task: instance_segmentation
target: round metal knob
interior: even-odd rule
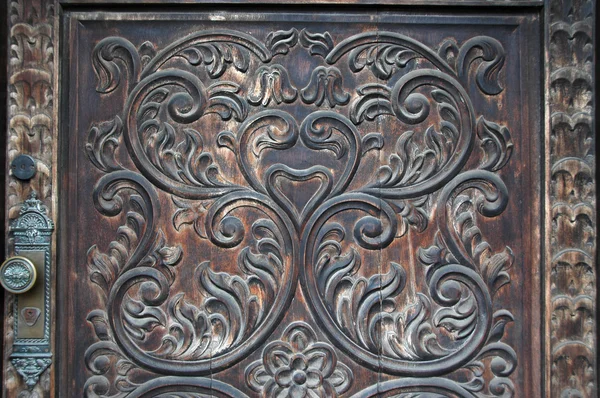
[[[11,163],[11,168],[14,176],[18,179],[23,181],[27,181],[31,179],[35,176],[36,172],[36,163],[34,158],[28,155],[18,155]]]
[[[19,256],[15,256],[6,260],[0,267],[0,284],[8,291],[15,294],[20,294],[29,291],[34,285],[37,277],[35,265],[27,258]]]

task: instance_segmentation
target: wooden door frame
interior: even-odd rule
[[[543,395],[560,396],[565,393],[590,397],[598,393],[598,358],[596,325],[598,321],[597,310],[597,189],[594,170],[595,152],[593,145],[566,145],[573,137],[594,142],[595,130],[594,98],[595,94],[594,59],[595,0],[568,1],[558,0],[438,0],[434,6],[425,0],[418,0],[419,9],[448,11],[466,6],[488,7],[518,11],[519,7],[535,7],[544,15],[543,43],[545,67],[544,86],[544,184],[541,188],[543,193],[543,273],[540,277],[542,296],[542,326],[541,330]],[[4,225],[15,216],[19,206],[33,189],[39,193],[54,221],[58,220],[59,182],[57,178],[60,92],[60,16],[64,7],[89,6],[94,0],[10,0],[0,6],[0,14],[7,17],[7,35],[0,47],[0,64],[6,63],[6,74],[1,74],[0,83],[5,88],[6,98],[0,95],[0,105],[6,106],[0,116],[0,122],[5,124],[6,137],[1,157],[6,169],[16,154],[27,153],[38,160],[38,175],[29,183],[23,183],[5,173],[3,177]],[[16,396],[25,388],[7,360],[11,345],[6,343],[2,363],[3,396]],[[42,396],[57,396],[54,380],[56,367],[52,367],[35,390]],[[416,1],[368,0],[361,2],[398,6],[398,10],[409,10],[408,5],[414,6]],[[157,3],[161,0],[132,1],[120,0],[103,0],[94,2],[109,7],[128,4]],[[0,313],[10,315],[12,298],[9,294],[0,294]],[[3,316],[4,321],[0,327],[6,342],[10,344],[12,317]],[[182,0],[178,3],[235,3],[227,0],[206,1]],[[12,248],[3,228],[6,257],[12,255]],[[22,85],[41,88],[37,94],[19,90]],[[285,3],[277,0],[255,0],[246,3],[259,4]],[[56,294],[56,276],[53,272],[52,292]],[[39,139],[42,135],[43,145],[27,144]],[[310,3],[326,4],[330,0],[317,0]],[[300,0],[293,0],[286,3],[308,3]]]

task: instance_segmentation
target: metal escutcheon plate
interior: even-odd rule
[[[27,292],[34,286],[36,279],[36,269],[34,264],[27,258],[19,256],[15,256],[6,260],[0,267],[0,284],[8,291],[15,294],[19,294]]]

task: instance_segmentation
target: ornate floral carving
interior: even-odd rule
[[[218,367],[220,362],[229,365],[231,356],[240,357],[239,353],[252,348],[248,341],[261,339],[272,327],[293,289],[293,285],[289,280],[294,274],[294,266],[289,261],[290,254],[283,252],[282,248],[294,248],[285,228],[287,220],[277,219],[273,204],[253,193],[239,196],[225,195],[210,207],[205,219],[207,235],[217,245],[223,247],[236,247],[242,242],[245,232],[240,220],[234,214],[236,209],[255,206],[264,209],[273,219],[258,219],[252,225],[252,236],[255,240],[255,247],[245,247],[239,252],[238,265],[243,276],[213,271],[209,262],[202,262],[196,269],[195,280],[205,299],[198,303],[187,301],[183,294],[170,294],[170,288],[176,275],[173,268],[179,263],[182,255],[181,248],[167,246],[162,232],[155,228],[159,207],[154,190],[146,180],[138,174],[128,171],[119,171],[108,174],[98,181],[94,196],[95,205],[101,213],[112,217],[126,211],[128,222],[120,229],[118,238],[110,244],[108,253],[103,253],[94,245],[89,249],[88,258],[92,281],[99,285],[108,297],[107,312],[103,320],[97,316],[91,317],[98,336],[106,336],[108,326],[115,342],[113,355],[129,358],[141,366],[161,372],[169,372],[177,361],[185,360],[189,367],[187,373],[191,375],[208,374]],[[152,336],[163,342],[159,348],[149,353],[143,350],[141,344]],[[123,195],[127,195],[129,203],[125,211]],[[158,297],[150,298],[155,289],[160,293]],[[139,285],[137,292],[132,288]],[[161,325],[161,331],[154,330]]]
[[[480,167],[487,170],[496,171],[502,168],[508,161],[512,153],[513,146],[509,130],[504,126],[500,126],[495,123],[486,121],[482,116],[478,121],[478,135],[481,140],[481,146],[485,152],[486,158],[482,163]]]
[[[86,150],[88,157],[94,166],[105,172],[119,170],[123,168],[115,158],[115,152],[119,144],[119,139],[122,133],[123,126],[120,117],[116,116],[114,120],[102,123],[98,126],[92,127],[89,133],[88,142],[86,145]]]
[[[334,46],[333,40],[329,32],[319,33],[312,33],[303,28],[299,35],[299,41],[302,46],[303,47],[308,49],[311,55],[318,55],[324,58]]]
[[[93,127],[86,147],[91,162],[105,173],[94,189],[94,203],[103,216],[127,215],[127,221],[105,254],[93,245],[88,253],[91,278],[107,295],[107,311],[95,310],[88,317],[100,341],[89,348],[86,362],[93,375],[85,389],[102,394],[110,384],[110,371],[121,362],[140,371],[201,377],[234,365],[273,331],[300,279],[309,306],[333,343],[361,365],[390,374],[433,379],[422,384],[433,390],[445,382],[452,391],[484,392],[493,395],[513,395],[514,387],[510,377],[516,365],[516,353],[500,339],[513,316],[506,309],[495,310],[495,293],[511,280],[508,270],[514,260],[511,249],[495,252],[477,227],[477,218],[501,216],[508,203],[508,190],[496,173],[508,164],[513,146],[508,128],[477,116],[464,86],[469,78],[469,65],[480,63],[474,74],[483,94],[497,94],[501,86],[497,80],[504,61],[503,48],[494,39],[479,37],[457,50],[459,70],[423,44],[393,32],[362,33],[335,44],[329,34],[293,30],[272,32],[264,43],[240,32],[222,30],[193,34],[152,55],[140,71],[136,47],[111,37],[112,55],[102,40],[93,56],[109,83],[101,82],[99,93],[118,83],[121,65],[135,78],[128,82],[128,98],[121,118],[110,124]],[[349,390],[353,372],[338,361],[331,345],[317,342],[316,334],[306,323],[294,322],[280,340],[265,346],[262,359],[246,368],[247,384],[265,396],[334,396]],[[238,273],[217,271],[219,264],[199,260],[194,278],[201,301],[171,289],[186,252],[166,244],[164,236],[155,226],[160,206],[154,186],[170,194],[177,208],[172,218],[175,230],[191,224],[199,237],[223,249],[236,249]],[[439,233],[431,246],[418,252],[427,283],[410,306],[404,300],[408,276],[404,265],[393,262],[376,270],[363,265],[363,258],[406,236],[411,228],[420,231],[427,229],[433,218]],[[349,191],[366,152],[385,148],[384,134],[365,131],[377,117],[392,118],[411,129],[398,132],[394,150],[373,179]],[[230,183],[221,173],[196,126],[211,111],[236,128],[216,134],[216,144],[231,151],[244,182]],[[274,57],[288,52],[298,43],[311,54],[322,57],[328,65],[315,68],[306,87],[298,91],[281,64],[264,65]],[[372,84],[357,89],[356,100],[350,103],[351,94],[343,85],[340,59],[347,53],[350,71],[358,73],[365,68],[394,83]],[[350,118],[332,110],[313,110],[302,118],[273,106],[291,103],[298,97],[311,107],[348,108]],[[249,92],[235,82],[211,82],[222,75],[227,64],[254,76]],[[121,138],[140,173],[117,169],[113,156]],[[321,162],[302,169],[284,158],[298,149],[317,152]],[[209,73],[205,80],[188,71],[161,67],[171,57],[181,57]],[[303,200],[289,191],[289,186],[313,185]],[[455,372],[470,376],[461,383],[442,378]],[[480,169],[463,170],[469,159],[479,160]],[[242,210],[258,210],[262,216],[249,220]],[[159,348],[145,350],[144,341],[161,341]],[[487,386],[481,376],[485,371],[494,376]],[[127,378],[133,392],[145,388]],[[107,355],[114,359],[110,364],[97,362]],[[215,94],[223,83],[233,89]],[[245,99],[258,108],[245,109]],[[472,151],[478,141],[484,151]],[[417,57],[424,66],[414,70]],[[400,78],[391,78],[403,68]]]
[[[275,55],[283,54],[287,54],[290,48],[294,47],[298,41],[298,34],[297,29],[293,28],[285,31],[283,30],[269,33],[266,39],[267,46],[271,52]]]
[[[257,361],[248,366],[246,370],[246,381],[251,388],[265,397],[307,397],[311,396],[324,397],[336,397],[349,389],[353,381],[352,371],[345,365],[338,361],[333,347],[325,343],[319,342],[315,333],[309,325],[303,322],[294,322],[287,327],[281,339],[268,344],[263,351],[263,359]]]
[[[149,155],[137,156],[135,122],[164,119],[163,114],[146,120],[116,116],[108,124],[98,123],[90,131],[88,153],[91,163],[107,174],[121,171],[114,154],[128,145],[140,161],[137,165],[148,180],[180,198],[201,199],[192,212],[181,201],[173,220],[177,228],[193,223],[200,236],[231,247],[245,234],[239,223],[227,215],[212,225],[206,221],[214,200],[241,191],[245,201],[267,202],[287,222],[295,219],[296,234],[312,225],[319,207],[347,202],[358,203],[369,213],[350,227],[322,228],[333,235],[316,239],[344,249],[322,249],[320,260],[360,271],[359,258],[338,236],[354,239],[359,248],[383,246],[374,237],[387,241],[391,235],[400,238],[408,228],[426,228],[433,218],[439,223],[460,215],[476,223],[478,204],[469,193],[447,194],[454,216],[430,217],[443,186],[460,177],[464,163],[447,163],[451,153],[461,153],[453,135],[475,129],[460,128],[454,117],[465,110],[455,107],[443,124],[405,131],[394,144],[399,148],[381,168],[379,181],[356,194],[339,199],[348,185],[337,183],[338,190],[329,187],[334,178],[321,169],[285,171],[283,167],[273,169],[271,183],[263,178],[240,187],[221,179],[205,146],[203,131],[177,128],[178,122],[168,121],[154,131],[156,142]],[[548,178],[549,208],[547,287],[552,301],[548,304],[550,339],[549,394],[591,396],[597,394],[595,320],[596,206],[593,119],[593,61],[594,1],[588,0],[569,2],[554,0],[547,2],[547,58],[551,80],[548,92],[550,125],[548,154],[551,165]],[[485,94],[494,95],[502,90],[503,49],[493,38],[475,37],[459,44],[449,39],[436,52],[393,32],[368,33],[335,43],[330,33],[291,30],[274,32],[261,42],[244,33],[227,31],[201,32],[159,51],[148,41],[137,47],[120,37],[107,38],[95,49],[94,68],[98,78],[98,91],[109,94],[124,83],[130,92],[144,79],[156,74],[170,57],[179,57],[216,80],[230,69],[248,73],[252,56],[264,64],[298,46],[332,66],[343,68],[339,60],[347,54],[348,65],[355,73],[367,69],[381,80],[392,81],[396,73],[407,74],[424,66],[448,75],[462,85],[471,78]],[[55,100],[54,1],[13,0],[8,6],[10,31],[8,133],[8,162],[18,153],[28,152],[37,159],[39,176],[28,186],[9,176],[7,183],[7,219],[16,217],[30,189],[35,189],[52,216],[52,177],[55,152]],[[122,212],[128,222],[104,255],[98,248],[90,251],[91,278],[108,293],[121,271],[138,267],[141,259],[163,265],[165,273],[179,261],[178,249],[162,245],[160,235],[145,237],[153,218],[144,206],[144,194],[137,196],[132,190],[131,206]],[[492,251],[476,227],[474,233],[463,226],[441,227],[437,240],[419,256],[433,276],[440,269],[463,265],[477,273],[492,294],[509,280],[507,269],[513,262],[510,250]],[[348,114],[353,124],[362,126],[378,117],[414,117],[427,102],[413,93],[400,101],[394,97],[394,85],[366,85],[357,90],[357,101]],[[201,115],[211,113],[240,123],[253,118],[245,104],[249,97],[235,82],[203,82],[205,102]],[[493,173],[510,163],[510,134],[502,125],[478,115],[477,136],[466,139],[471,143],[478,138],[484,152],[478,166]],[[363,391],[364,395],[416,393],[468,396],[473,391],[442,377],[396,379]],[[185,385],[185,393],[210,394],[213,388],[224,395],[243,397],[243,393],[215,380],[168,376],[143,383],[123,395],[178,393],[172,385]],[[298,181],[315,175],[326,187],[307,205],[286,204],[278,182],[290,176]],[[291,148],[299,142],[298,125],[270,129],[263,124],[264,134],[257,133],[256,152]],[[457,304],[442,308],[450,310],[428,323],[468,334],[473,330],[471,299],[460,300],[468,310],[458,323]],[[181,85],[175,96],[160,100],[160,89],[146,104],[148,109],[186,118],[185,89],[194,87]],[[348,160],[348,136],[324,129],[323,143],[313,139],[313,145]],[[355,284],[338,287],[354,293],[373,277],[403,283],[403,265],[366,277],[353,274],[343,276]],[[432,310],[425,290],[414,308],[395,311],[414,324],[425,324]],[[493,342],[511,316],[499,310],[492,316],[494,325],[479,356],[498,353]],[[387,185],[391,189],[384,194],[394,217],[377,222],[375,215],[382,211],[366,199]],[[435,179],[446,167],[453,170],[414,197],[402,188],[419,184],[422,172]],[[97,376],[107,363],[101,354],[92,360],[90,385],[99,386],[98,395],[104,395],[106,386]],[[110,323],[89,314],[102,343],[112,334]],[[39,238],[33,226],[44,220],[29,216],[23,220],[32,227],[21,237],[34,244]],[[360,130],[360,154],[385,144],[374,136],[370,142]],[[223,146],[239,149],[239,131],[220,135]],[[18,361],[31,377],[46,361],[32,363],[29,359]],[[486,174],[476,177],[485,204],[494,196],[485,192]],[[495,386],[508,386],[500,377],[510,376],[512,365],[499,369]],[[104,214],[119,212],[121,195],[110,205],[100,205]],[[442,104],[430,96],[426,113],[440,111]],[[390,356],[411,357],[414,352],[393,350],[391,345],[385,348]],[[117,367],[125,373],[133,364],[123,358]],[[13,319],[8,315],[4,332],[11,337]],[[410,334],[396,326],[401,333],[394,336],[396,343]],[[290,89],[280,102],[294,101]],[[167,162],[151,161],[151,157],[168,158]],[[273,89],[270,103],[279,103]],[[468,365],[479,371],[475,358]],[[260,191],[255,195],[244,195],[247,190]],[[511,364],[506,355],[497,361]],[[130,109],[137,112],[140,104],[135,102]],[[187,103],[202,103],[198,96]],[[160,185],[167,175],[174,180]]]
[[[468,40],[459,47],[453,39],[446,40],[440,47],[439,54],[447,60],[461,78],[466,78],[471,64],[478,64],[476,71],[476,80],[477,84],[482,91],[489,95],[496,95],[503,91],[498,78],[505,61],[505,52],[500,42],[490,37],[484,36],[477,36]]]

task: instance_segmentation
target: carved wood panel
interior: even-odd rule
[[[595,287],[578,277],[586,297],[563,285],[574,261],[567,247],[585,243],[580,258],[595,259],[595,224],[588,210],[582,231],[560,222],[567,208],[594,209],[594,176],[583,169],[593,163],[593,153],[579,162],[563,159],[571,149],[561,136],[590,119],[576,112],[592,100],[576,90],[577,67],[552,67],[552,137],[543,143],[539,9],[477,15],[467,11],[433,15],[345,8],[319,13],[298,9],[187,12],[162,9],[155,13],[94,11],[65,5],[60,22],[63,28],[59,174],[60,210],[57,353],[59,395],[118,397],[166,396],[283,397],[541,396],[546,381],[545,395],[595,395],[595,332],[593,322]],[[552,31],[549,49],[568,59],[568,45],[582,44],[581,61],[588,62],[589,41],[566,23],[556,22]],[[569,178],[550,184],[542,156],[553,162],[551,180],[570,173],[580,199],[552,205],[557,215],[551,231],[543,234],[547,202],[566,195]],[[45,200],[51,205],[55,174],[49,173]],[[544,322],[543,286],[553,297]],[[47,138],[52,143],[54,109],[50,102]],[[571,95],[573,107],[561,110],[562,96]],[[55,10],[51,4],[43,18],[52,26]],[[574,24],[572,11],[552,13]],[[539,354],[549,350],[553,369]],[[579,339],[588,351],[576,355]],[[566,317],[575,310],[585,322]],[[51,162],[56,153],[51,145],[46,155]],[[550,265],[554,276],[539,276]],[[542,263],[550,250],[552,265]]]
[[[179,393],[205,394],[209,387],[225,396],[360,396],[409,394],[466,395],[511,395],[535,390],[521,383],[529,376],[517,362],[530,363],[534,340],[520,319],[534,316],[527,292],[536,291],[533,276],[540,256],[528,232],[536,231],[535,208],[517,210],[522,202],[537,203],[538,192],[525,188],[539,184],[539,168],[528,160],[540,151],[536,137],[526,132],[539,126],[536,107],[516,76],[534,77],[539,64],[523,65],[523,50],[515,38],[535,25],[535,19],[497,18],[498,29],[481,26],[457,34],[447,27],[422,28],[393,13],[374,23],[367,14],[336,15],[324,30],[323,17],[301,14],[238,15],[198,16],[175,36],[167,28],[174,20],[129,22],[87,21],[71,32],[73,54],[70,72],[69,129],[73,193],[68,201],[78,222],[69,229],[77,241],[67,257],[80,260],[71,269],[71,310],[78,329],[96,332],[74,341],[69,371],[87,396],[110,396]]]

